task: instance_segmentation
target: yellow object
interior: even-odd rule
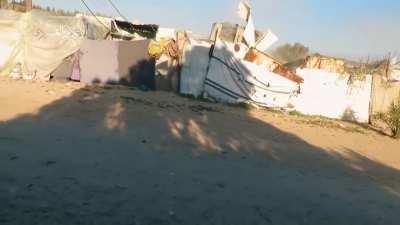
[[[164,52],[166,48],[170,42],[171,41],[170,39],[162,38],[161,38],[159,42],[153,40],[149,43],[148,50],[149,55],[157,59],[161,57],[161,56]]]

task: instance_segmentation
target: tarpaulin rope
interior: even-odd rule
[[[93,10],[90,9],[92,8],[90,8],[85,0],[81,0],[81,1],[83,4],[92,15],[94,17],[95,17],[96,20],[110,32],[111,32],[110,28],[101,21],[96,15]]]
[[[127,21],[129,20],[125,17],[114,3],[112,0],[107,0],[119,15],[126,21]]]

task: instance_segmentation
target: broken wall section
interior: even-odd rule
[[[370,116],[370,105],[372,81],[372,75],[365,75],[365,79],[361,81],[357,80],[350,82],[350,75],[343,75],[338,73],[334,73],[316,69],[298,69],[297,74],[304,78],[304,82],[301,86],[300,94],[291,101],[295,109],[300,112],[307,115],[324,116],[330,118],[352,121],[363,123],[368,123]]]

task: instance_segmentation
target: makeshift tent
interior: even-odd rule
[[[189,39],[185,47],[183,56],[181,73],[180,84],[180,93],[188,95],[192,95],[198,97],[202,95],[204,90],[204,83],[206,76],[210,58],[209,56],[211,45],[211,43],[204,41],[200,41],[192,39]]]
[[[266,68],[253,63],[242,60],[246,52],[235,51],[235,45],[217,39],[211,57],[208,72],[205,79],[205,90],[206,94],[221,101],[233,103],[248,101],[261,105],[260,106],[286,108],[288,105],[289,99],[298,92],[298,84],[268,70]]]
[[[18,22],[21,18],[22,14],[7,10],[1,10],[0,8],[0,72],[7,62],[11,55],[15,45],[16,45],[18,40],[20,39],[20,35],[21,35],[18,30]]]
[[[65,58],[61,64],[51,73],[51,79],[54,80],[58,80],[63,81],[71,79],[72,71],[73,73],[74,63],[74,55],[70,55],[72,56]]]
[[[318,115],[338,119],[361,122],[369,122],[369,117],[371,93],[372,78],[370,75],[366,75],[364,81],[355,81],[349,82],[350,76],[337,73],[333,73],[322,70],[314,69],[298,69],[297,73],[304,78],[304,82],[301,86],[301,91],[297,98],[292,99],[292,103],[297,111],[309,115]]]
[[[2,57],[3,65],[0,75],[9,75],[12,70],[16,67],[21,67],[21,73],[35,79],[46,80],[50,79],[50,75],[62,62],[67,57],[77,51],[80,47],[83,40],[87,37],[88,33],[86,28],[88,23],[83,21],[82,18],[57,16],[52,16],[47,13],[39,11],[34,11],[23,14],[2,10],[0,13],[0,43],[5,50]],[[95,38],[95,33],[92,33],[92,37]],[[93,30],[97,26],[91,26]]]
[[[105,40],[101,41],[85,40],[80,49],[81,55],[80,60],[81,78],[80,82],[89,83],[114,84],[121,84],[131,86],[145,86],[154,90],[155,63],[154,59],[149,56],[148,51],[148,45],[151,40],[125,41],[111,41]]]

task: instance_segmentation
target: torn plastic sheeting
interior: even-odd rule
[[[254,47],[256,43],[255,30],[255,28],[253,20],[251,14],[249,17],[248,23],[246,27],[243,35],[245,40],[249,47]]]
[[[263,52],[270,48],[272,45],[276,43],[279,39],[273,32],[269,30],[266,34],[263,39],[256,44],[256,48],[260,51],[264,51]]]
[[[211,46],[209,42],[202,41],[198,41],[193,39],[189,39],[184,49],[183,59],[183,63],[181,71],[180,84],[180,94],[192,95],[195,97],[200,97],[204,90],[204,84],[207,72],[207,68],[209,64],[209,54]]]
[[[240,1],[238,6],[238,10],[237,12],[239,17],[247,21],[249,18],[251,12],[251,8],[249,4],[247,3],[249,2],[241,1]]]
[[[208,95],[221,101],[235,103],[243,101],[249,101],[262,106],[283,108],[287,107],[290,97],[298,91],[298,86],[296,83],[283,78],[278,75],[268,71],[268,70],[253,63],[247,62],[235,56],[234,46],[222,41],[218,40],[215,45],[205,83],[205,91]]]
[[[21,64],[23,75],[32,76],[36,79],[47,80],[50,78],[50,74],[58,67],[65,58],[77,51],[85,36],[85,27],[81,19],[73,17],[50,16],[49,14],[38,11],[33,11],[29,13],[22,14],[17,23],[17,30],[20,35],[15,44],[6,64],[1,72],[2,75],[9,75],[16,65]]]
[[[133,24],[129,22],[123,21],[115,20],[115,24],[122,30],[123,30],[132,34],[137,34],[143,37],[151,39],[156,38],[159,27],[158,25],[146,25],[148,24],[141,25]]]
[[[76,17],[77,18],[81,19],[85,25],[86,31],[86,35],[85,35],[87,39],[94,40],[105,39],[109,33],[111,28],[111,23],[112,19],[110,18],[103,17],[97,16],[98,17],[84,15],[80,14],[77,14]]]

